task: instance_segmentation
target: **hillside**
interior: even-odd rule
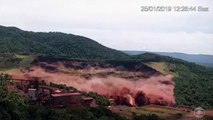
[[[123,58],[127,57],[127,55],[119,51],[108,48],[88,38],[80,36],[75,35],[56,32],[51,32],[47,33],[41,32],[34,32],[24,31],[18,28],[12,27],[8,27],[0,26],[0,53],[6,53],[37,54],[49,56],[64,57],[69,58],[90,59],[112,59]]]
[[[50,71],[50,73],[55,72],[58,74],[58,72],[62,72],[65,76],[70,75],[75,75],[87,78],[100,77],[109,77],[113,76],[114,77],[118,77],[123,79],[136,80],[140,78],[152,76],[156,73],[156,71],[164,75],[170,74],[174,76],[175,88],[174,92],[177,105],[184,105],[196,107],[197,106],[201,106],[205,108],[213,108],[212,100],[213,81],[212,83],[213,77],[213,68],[208,68],[198,65],[184,61],[183,60],[149,53],[144,54],[132,56],[130,60],[100,60],[102,61],[97,60],[93,61],[85,60],[81,61],[73,59],[68,59],[45,57],[38,57],[32,65],[38,65],[48,70],[44,71]],[[26,62],[30,57],[15,55],[17,57],[11,56],[4,60],[1,64],[6,63],[9,68],[18,66],[24,68],[26,65],[29,66],[28,62]],[[10,71],[7,73],[12,73],[17,72],[18,75],[23,74],[22,72],[14,71]],[[61,66],[60,67],[61,63],[65,64],[65,66],[69,68],[65,68]],[[15,60],[16,64],[12,62],[10,62]],[[57,77],[54,77],[49,80],[52,80]],[[41,76],[38,74],[41,78],[43,73],[41,73]],[[58,83],[57,78],[55,83]],[[66,81],[62,81],[63,84]],[[42,64],[46,62],[47,64]],[[59,66],[56,65],[60,63]],[[6,66],[3,68],[6,69]],[[23,62],[25,65],[23,66]],[[52,67],[56,66],[56,68]]]
[[[199,106],[201,106],[205,108],[213,108],[213,92],[212,94],[213,88],[213,69],[184,61],[183,60],[165,56],[161,56],[156,54],[148,53],[144,53],[146,54],[142,54],[133,56],[134,60],[140,60],[145,64],[159,71],[162,71],[162,63],[164,63],[163,70],[163,72],[172,73],[173,73],[174,77],[175,87],[174,92],[177,105],[185,105],[194,107]]]
[[[184,60],[189,62],[193,62],[201,65],[208,66],[212,67],[213,65],[213,55],[209,55],[195,54],[190,54],[180,53],[174,52],[176,53],[164,52],[149,52],[152,53],[160,55],[167,56],[168,56]],[[137,55],[142,54],[147,52],[144,51],[122,51],[125,53],[131,55]]]

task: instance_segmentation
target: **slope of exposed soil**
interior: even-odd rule
[[[132,66],[138,69],[130,68],[120,65],[105,64],[101,64],[97,62],[91,62],[73,61],[69,62],[65,61],[49,62],[44,61],[35,63],[32,67],[27,70],[10,70],[5,72],[13,76],[13,78],[31,79],[36,77],[47,82],[52,82],[58,84],[65,84],[76,88],[81,91],[89,92],[92,91],[105,96],[115,99],[118,104],[123,103],[121,104],[138,105],[142,105],[151,103],[165,105],[171,105],[175,103],[173,88],[174,90],[174,83],[172,80],[172,75],[162,75],[158,72],[153,69],[143,65]]]

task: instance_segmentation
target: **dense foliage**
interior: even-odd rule
[[[25,110],[27,106],[26,103],[26,99],[17,94],[13,92],[7,92],[6,87],[7,83],[6,78],[7,80],[9,76],[7,75],[0,74],[0,120],[20,120],[24,119],[27,114],[26,113],[24,110]]]
[[[71,58],[92,59],[112,59],[121,58],[125,58],[129,55],[127,55],[119,51],[114,50],[106,47],[88,38],[80,36],[70,34],[66,34],[57,32],[44,33],[40,32],[29,32],[21,30],[17,28],[0,26],[0,53],[12,53],[39,54],[51,56],[64,57]]]
[[[185,105],[189,106],[196,107],[200,106],[206,108],[213,108],[213,69],[202,66],[192,63],[186,62],[182,60],[164,56],[160,56],[155,54],[145,53],[146,54],[134,56],[134,59],[140,60],[144,62],[167,62],[171,64],[174,64],[174,66],[171,66],[170,69],[172,72],[177,73],[177,77],[176,75],[174,79],[175,81],[175,90],[174,90],[176,101],[178,105]]]
[[[98,105],[103,106],[109,106],[110,105],[110,101],[108,100],[109,99],[104,96],[102,96],[98,94],[93,92],[90,92],[87,94],[86,95],[91,97],[95,99]]]
[[[174,78],[175,82],[175,93],[176,101],[178,105],[186,105],[196,107],[200,106],[206,108],[213,108],[213,70],[200,66],[193,64],[180,64],[182,65],[177,65],[174,69],[178,74],[178,76]]]
[[[34,120],[125,120],[125,118],[123,118],[116,114],[111,112],[111,111],[103,107],[91,108],[70,108],[56,109],[46,108],[42,106],[32,106],[28,108],[29,113],[28,113],[29,115],[27,119]]]
[[[11,68],[16,67],[21,60],[22,59],[20,59],[16,57],[12,54],[8,54],[0,53],[0,70],[3,69],[7,69]]]

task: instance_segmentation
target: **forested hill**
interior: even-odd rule
[[[80,36],[75,35],[56,32],[51,32],[47,33],[41,32],[34,32],[24,31],[18,28],[12,27],[8,27],[0,26],[0,53],[6,53],[37,54],[50,56],[61,57],[73,58],[86,59],[108,59],[127,58],[125,57],[129,56],[122,52],[108,48],[88,38]]]
[[[133,59],[142,61],[144,63],[155,63],[155,69],[156,67],[158,70],[160,65],[162,68],[161,63],[165,63],[166,65],[167,66],[161,69],[168,69],[169,72],[174,73],[174,77],[173,79],[175,82],[175,86],[174,93],[177,105],[185,105],[195,107],[199,106],[203,107],[207,109],[213,109],[213,68],[210,68],[195,64],[196,63],[190,63],[183,60],[170,57],[166,56],[162,56],[155,54],[149,53],[146,53],[142,54],[133,56]],[[156,65],[159,65],[157,68]]]

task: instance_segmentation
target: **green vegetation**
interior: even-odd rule
[[[148,62],[150,63],[146,63],[144,64],[156,70],[165,75],[170,74],[174,74],[174,73],[170,71],[170,65],[168,63],[162,62]]]
[[[12,54],[8,54],[0,53],[0,70],[5,70],[17,67],[19,62],[22,60],[18,58]]]
[[[154,114],[148,115],[138,115],[134,114],[133,116],[133,120],[165,120],[163,119],[162,119],[158,116]]]
[[[103,106],[109,106],[110,105],[110,101],[108,100],[109,99],[104,96],[102,96],[98,94],[93,92],[90,92],[87,94],[86,95],[91,97],[94,98],[98,105]]]
[[[156,120],[160,119],[158,120],[163,119],[170,119],[168,120],[173,119],[171,120],[180,119],[185,113],[186,115],[186,112],[177,110],[175,109],[165,107],[150,105],[151,106],[146,106],[143,108],[138,109],[134,109],[132,110],[134,113],[135,114],[138,116],[145,117],[145,116],[149,116],[155,120],[156,118]]]
[[[18,54],[6,53],[0,53],[0,70],[7,70],[15,68],[23,68],[23,69],[28,68],[32,65],[31,64],[35,58],[35,56],[33,55],[22,55]]]
[[[178,75],[179,76],[174,78],[175,82],[175,93],[176,101],[178,105],[186,105],[196,107],[200,106],[205,108],[209,108],[213,109],[213,69],[207,68],[193,64],[179,64],[181,65],[177,65],[174,69],[178,74]]]
[[[22,60],[19,62],[19,67],[24,68],[28,68],[32,65],[31,64],[35,58],[35,56],[31,55],[24,55],[16,54],[15,56],[20,59]]]
[[[169,67],[170,71],[176,74],[178,74],[174,77],[175,85],[175,91],[174,89],[177,105],[185,105],[189,106],[196,107],[200,106],[201,107],[213,109],[213,69],[198,65],[193,63],[189,63],[182,60],[164,56],[160,56],[155,54],[145,53],[145,54],[134,56],[134,59],[140,60],[145,63],[154,62],[165,62],[170,63]]]
[[[127,55],[122,52],[111,49],[104,46],[88,38],[80,36],[70,34],[66,34],[57,32],[44,33],[38,32],[29,32],[21,30],[17,28],[11,27],[6,27],[0,26],[0,53],[6,53],[27,54],[33,54],[50,56],[63,57],[69,58],[88,59],[116,59],[125,58],[129,55]]]
[[[28,118],[26,119],[35,120],[125,120],[125,118],[123,118],[116,114],[111,112],[111,111],[103,107],[91,108],[72,108],[54,109],[46,108],[42,106],[32,106],[28,108],[29,114]]]
[[[134,120],[177,120],[188,114],[190,112],[185,111],[175,108],[163,106],[153,105],[146,105],[148,106],[138,107],[134,107],[116,106],[112,106],[112,107],[108,109],[110,109],[115,112],[121,115],[125,116],[129,119],[132,118]]]
[[[3,120],[21,120],[25,118],[26,114],[24,110],[25,110],[27,106],[26,102],[26,98],[23,97],[13,92],[7,92],[6,87],[4,87],[8,84],[6,80],[10,76],[1,74],[0,77],[0,119]]]

